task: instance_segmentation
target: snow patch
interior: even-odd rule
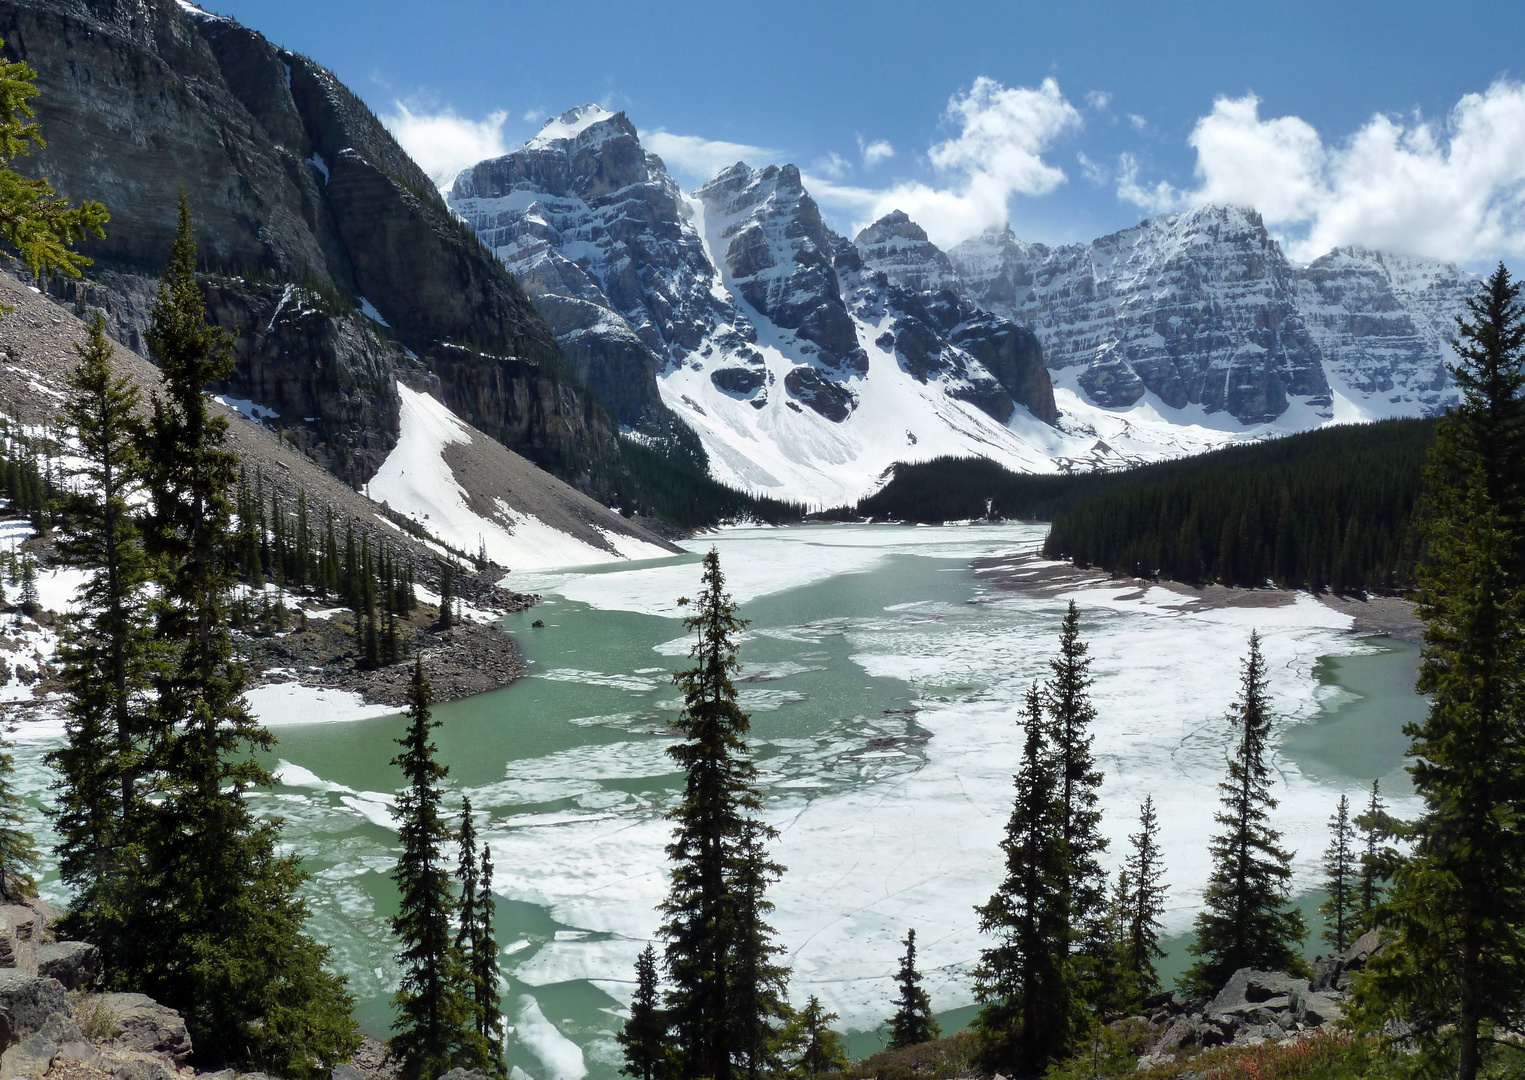
[[[308,686],[295,681],[269,684],[248,690],[245,696],[255,720],[267,727],[277,727],[344,722],[397,714],[403,710],[395,706],[365,703],[363,697],[357,692]]]

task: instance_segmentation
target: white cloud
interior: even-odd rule
[[[866,168],[872,168],[879,163],[895,157],[895,150],[892,144],[883,139],[879,139],[867,142],[859,134],[858,143],[863,163]]]
[[[1135,131],[1142,132],[1147,128],[1147,122],[1145,118],[1138,114],[1130,112],[1127,116],[1128,121]]]
[[[1007,206],[1012,195],[1045,195],[1067,179],[1063,170],[1044,159],[1044,153],[1063,135],[1082,126],[1080,112],[1062,95],[1055,80],[1048,78],[1037,88],[1009,88],[987,77],[977,78],[969,91],[951,98],[944,117],[959,129],[956,135],[931,147],[926,155],[941,185],[906,181],[881,189],[845,186],[812,177],[809,188],[819,202],[837,205],[865,223],[899,208],[927,231],[933,241],[945,247],[1007,219]]]
[[[1139,167],[1136,158],[1131,153],[1123,153],[1119,157],[1117,194],[1120,199],[1137,205],[1150,215],[1170,212],[1184,208],[1188,203],[1186,197],[1163,179],[1150,188],[1145,187],[1138,182]]]
[[[1184,196],[1192,203],[1225,202],[1256,207],[1271,227],[1283,234],[1292,257],[1307,261],[1337,246],[1354,244],[1467,263],[1525,254],[1525,84],[1500,79],[1484,92],[1464,95],[1443,121],[1375,115],[1344,142],[1328,145],[1310,125],[1296,116],[1262,119],[1256,97],[1218,98],[1209,114],[1198,121],[1189,140],[1197,155],[1198,187]],[[1147,190],[1136,184],[1136,171],[1132,188],[1118,195],[1139,204],[1170,189],[1164,183]]]
[[[812,164],[812,169],[834,180],[841,180],[852,172],[852,165],[839,153],[833,152],[825,157],[816,159]]]
[[[380,119],[404,149],[440,189],[448,189],[459,172],[480,161],[508,153],[502,130],[507,117],[506,111],[496,111],[477,121],[461,117],[448,108],[438,112],[415,112],[401,101],[395,101],[393,113],[381,115]]]
[[[538,123],[544,118],[546,114],[544,110],[539,108],[532,108],[525,111],[521,117],[524,122],[531,123]]]
[[[638,133],[642,144],[661,157],[669,169],[682,174],[687,179],[701,183],[711,179],[722,170],[740,161],[756,166],[776,161],[780,155],[777,151],[761,147],[721,140],[712,140],[697,136],[673,134],[662,129]]]
[[[1086,93],[1085,100],[1088,107],[1099,112],[1107,109],[1112,99],[1111,93],[1103,90],[1093,90]]]
[[[1110,176],[1106,168],[1093,160],[1083,152],[1077,152],[1076,158],[1083,174],[1090,183],[1097,186],[1105,185],[1109,181]]]

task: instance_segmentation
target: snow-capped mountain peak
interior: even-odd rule
[[[596,104],[591,103],[572,108],[559,115],[547,119],[538,133],[528,142],[527,147],[536,148],[548,146],[554,142],[575,138],[594,125],[624,114],[612,112]]]

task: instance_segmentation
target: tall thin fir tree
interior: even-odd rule
[[[505,1056],[504,1018],[500,1002],[501,968],[495,928],[496,905],[492,889],[493,866],[488,845],[483,843],[478,861],[479,875],[476,891],[476,931],[479,939],[469,967],[476,1000],[476,1016],[477,1028],[487,1044],[488,1071],[492,1075],[505,1080],[508,1074]]]
[[[23,798],[15,779],[14,758],[9,752],[11,744],[0,738],[0,899],[8,903],[20,903],[36,896],[35,876],[39,863],[39,852],[26,823]]]
[[[1409,832],[1407,826],[1390,815],[1381,796],[1379,779],[1373,779],[1365,811],[1354,819],[1360,847],[1355,900],[1357,929],[1363,933],[1373,929],[1386,886],[1402,861],[1401,853],[1388,842]]]
[[[662,1005],[656,955],[652,945],[648,943],[636,961],[636,989],[632,1001],[629,1017],[616,1036],[624,1057],[621,1073],[636,1080],[665,1080],[671,1063],[671,1052],[668,1044],[670,1025]]]
[[[1356,888],[1358,875],[1356,857],[1353,847],[1354,830],[1347,796],[1342,794],[1330,822],[1330,842],[1323,856],[1326,898],[1319,909],[1325,925],[1321,936],[1337,953],[1343,953],[1352,940],[1357,906]]]
[[[827,1011],[815,995],[810,995],[804,1007],[790,1020],[784,1041],[789,1045],[792,1061],[782,1075],[792,1080],[812,1080],[819,1077],[841,1074],[847,1070],[849,1063],[841,1037],[830,1026],[839,1018],[838,1014]]]
[[[768,857],[765,843],[778,837],[776,831],[753,815],[742,821],[740,843],[729,878],[732,931],[729,968],[731,1027],[731,1042],[737,1075],[752,1080],[776,1074],[782,1068],[783,1030],[791,1015],[787,997],[788,968],[777,961],[784,952],[768,919],[775,907],[767,897],[767,887],[781,878],[783,867]]]
[[[898,1008],[890,1023],[889,1049],[896,1049],[927,1042],[940,1036],[940,1029],[932,1015],[929,997],[921,985],[921,975],[916,966],[915,928],[909,928],[904,943],[905,949],[896,977],[896,982],[899,988]]]
[[[454,944],[461,961],[460,973],[463,980],[463,991],[471,1016],[471,1031],[462,1036],[460,1055],[462,1068],[484,1070],[488,1065],[487,1020],[484,1009],[488,991],[497,987],[479,986],[476,974],[480,952],[489,945],[496,951],[496,945],[484,939],[491,934],[491,928],[479,925],[478,889],[480,881],[476,835],[469,796],[463,802],[460,828],[457,835],[458,851],[456,874],[460,889],[458,901],[457,930]]]
[[[45,758],[56,772],[54,813],[55,849],[61,878],[73,897],[65,921],[70,934],[98,945],[105,971],[116,971],[139,846],[136,832],[142,825],[136,780],[148,720],[146,699],[153,652],[145,594],[151,571],[129,503],[141,489],[139,394],[129,379],[112,373],[113,348],[106,336],[104,318],[97,312],[89,323],[86,344],[75,346],[79,360],[69,373],[65,417],[76,434],[79,462],[58,543],[66,562],[90,569],[58,654],[67,696],[65,744]]]
[[[1159,824],[1151,793],[1140,806],[1139,831],[1129,835],[1131,850],[1125,861],[1128,886],[1125,896],[1125,937],[1123,963],[1133,980],[1140,997],[1147,997],[1160,991],[1160,981],[1154,962],[1166,956],[1160,940],[1167,887],[1164,881],[1165,869],[1159,843]]]
[[[1209,843],[1213,866],[1204,895],[1205,909],[1198,914],[1190,953],[1198,958],[1183,978],[1199,995],[1214,995],[1235,971],[1244,967],[1302,973],[1307,969],[1299,950],[1306,931],[1300,911],[1288,907],[1292,854],[1279,846],[1280,833],[1269,825],[1269,814],[1278,804],[1270,794],[1271,774],[1267,760],[1271,718],[1266,667],[1258,633],[1252,631],[1241,677],[1240,694],[1227,717],[1238,735],[1225,780],[1219,784],[1221,807],[1214,819],[1222,829]]]
[[[278,855],[279,825],[255,817],[246,793],[274,782],[254,755],[273,746],[271,735],[253,719],[242,696],[247,674],[234,649],[226,608],[237,570],[230,497],[238,461],[226,445],[227,421],[207,411],[204,388],[230,374],[234,360],[227,332],[208,324],[196,275],[189,205],[182,194],[176,240],[143,337],[162,377],[141,452],[150,500],[144,538],[157,568],[158,596],[153,606],[156,637],[173,655],[156,669],[146,763],[153,773],[142,846],[147,903],[133,913],[133,926],[113,978],[180,1010],[208,1063],[247,1065],[297,1076],[316,1076],[350,1055],[358,1040],[345,983],[324,969],[329,953],[304,932],[308,908],[300,892],[305,876],[296,857]]]
[[[772,832],[753,819],[760,806],[753,765],[745,739],[750,720],[738,705],[733,677],[738,669],[735,636],[746,626],[726,589],[716,550],[704,556],[701,592],[684,627],[696,637],[689,654],[694,665],[674,676],[685,697],[677,723],[684,740],[668,750],[686,774],[683,795],[669,815],[675,829],[667,850],[672,878],[661,931],[670,986],[664,1001],[673,1032],[677,1077],[725,1080],[762,1065],[761,1029],[771,1026],[785,973],[771,960],[776,951],[763,890],[779,871],[761,847]]]
[[[1420,523],[1429,557],[1417,570],[1417,612],[1426,626],[1417,690],[1430,696],[1426,720],[1404,729],[1412,740],[1410,773],[1425,810],[1412,828],[1413,854],[1395,873],[1389,896],[1376,915],[1396,940],[1368,965],[1357,987],[1355,1015],[1374,1028],[1392,1017],[1403,1017],[1433,1067],[1452,1067],[1460,1080],[1474,1080],[1492,1032],[1520,1032],[1525,1021],[1525,860],[1518,813],[1525,800],[1525,740],[1521,740],[1525,662],[1525,571],[1525,369],[1525,317],[1520,286],[1501,263],[1458,321],[1457,363],[1450,368],[1462,401],[1441,421],[1428,458]]]
[[[977,910],[979,931],[997,938],[994,945],[983,950],[975,974],[975,992],[983,1007],[973,1024],[982,1061],[988,1069],[1011,1075],[1038,1075],[1070,1049],[1078,1029],[1079,997],[1067,948],[1067,861],[1059,777],[1045,721],[1043,696],[1035,683],[1026,697],[1025,738],[1012,812],[1001,844],[1005,857],[1005,877],[994,895]]]
[[[399,911],[390,924],[399,944],[400,985],[391,1002],[395,1013],[388,1053],[399,1063],[403,1080],[433,1080],[454,1067],[471,1067],[475,1030],[472,1004],[466,991],[466,972],[450,929],[458,909],[443,851],[452,838],[442,811],[443,796],[440,784],[449,770],[437,762],[432,734],[438,723],[431,714],[432,690],[420,659],[416,660],[408,697],[408,727],[397,743],[402,748],[392,762],[403,774],[406,786],[397,795],[395,812],[401,851],[392,875],[399,892]]]

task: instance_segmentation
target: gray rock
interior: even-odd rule
[[[1386,943],[1379,928],[1373,928],[1354,942],[1340,958],[1344,970],[1349,971],[1360,970],[1370,958],[1381,950]]]
[[[477,1070],[466,1070],[457,1066],[441,1076],[439,1080],[491,1080],[487,1073]]]
[[[1168,1054],[1178,1049],[1194,1045],[1198,1039],[1197,1025],[1191,1018],[1183,1016],[1176,1019],[1152,1048],[1151,1055]]]
[[[164,1054],[181,1064],[192,1054],[192,1042],[183,1020],[177,1012],[162,1005],[145,995],[128,993],[107,993],[98,998],[100,1005],[111,1019],[112,1033],[108,1039],[111,1045],[122,1051],[146,1054]]]
[[[791,369],[785,377],[785,388],[790,394],[825,418],[834,422],[844,421],[857,405],[856,396],[847,388],[822,376],[818,370],[812,367],[800,366]]]
[[[178,1072],[169,1060],[160,1055],[131,1051],[111,1051],[103,1054],[102,1067],[110,1070],[114,1080],[178,1080]]]
[[[1247,1004],[1261,1004],[1279,997],[1291,999],[1293,995],[1306,993],[1308,989],[1308,980],[1293,978],[1281,972],[1264,972],[1246,968],[1235,972],[1219,993],[1206,1008],[1206,1012],[1211,1014],[1224,1013]]]
[[[330,1074],[330,1080],[366,1080],[366,1074],[355,1065],[349,1062],[341,1062],[334,1066]]]
[[[99,950],[94,944],[75,941],[65,941],[42,945],[37,952],[38,976],[57,979],[67,990],[85,989],[93,984],[98,966]]]
[[[0,970],[0,1006],[10,1017],[11,1037],[23,1039],[41,1030],[52,1014],[71,1015],[71,1010],[63,985],[51,978],[44,979],[15,969]]]
[[[1304,1023],[1311,1026],[1319,1026],[1339,1020],[1344,1014],[1343,1003],[1335,995],[1327,993],[1309,993],[1302,999],[1299,1019]]]
[[[0,1073],[7,1077],[23,1077],[40,1078],[48,1071],[59,1049],[58,1044],[38,1033],[27,1036],[19,1043],[9,1048],[0,1057]]]

